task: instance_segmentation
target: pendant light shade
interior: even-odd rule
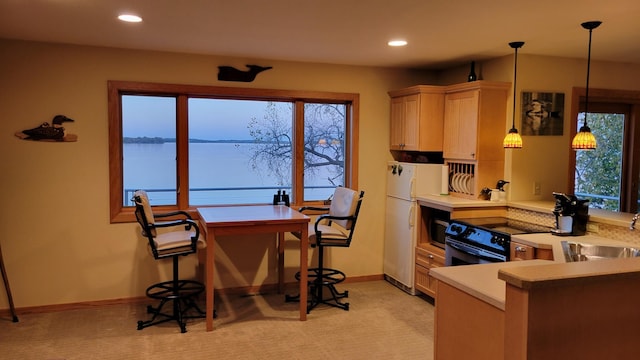
[[[518,149],[523,147],[523,143],[522,138],[518,132],[516,128],[512,128],[505,137],[503,141],[503,147],[506,148]]]
[[[589,37],[588,54],[586,83],[585,102],[584,121],[583,125],[572,141],[572,150],[591,150],[596,149],[597,145],[596,139],[588,125],[587,121],[588,113],[588,108],[589,98],[588,100],[589,88],[590,62],[591,52],[592,30],[598,27],[603,22],[599,21],[589,21],[581,24],[582,28],[589,30]]]
[[[516,102],[516,90],[517,68],[517,55],[518,49],[524,45],[524,42],[512,42],[508,45],[515,50],[514,61],[514,70],[513,93],[513,102],[512,123],[512,127],[508,133],[505,137],[503,141],[503,148],[518,149],[523,147],[523,143],[522,139],[515,126]]]
[[[583,125],[575,136],[572,141],[572,150],[594,150],[597,146],[597,142],[595,137],[588,126]],[[585,123],[586,125],[586,118]]]

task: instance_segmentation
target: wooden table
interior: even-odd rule
[[[278,265],[279,291],[282,292],[284,281],[284,232],[301,232],[300,251],[300,320],[305,322],[307,315],[307,285],[308,263],[308,225],[310,218],[284,205],[263,205],[255,206],[231,206],[198,208],[201,230],[206,233],[206,259],[204,264],[199,264],[205,268],[206,304],[206,331],[213,331],[214,287],[214,244],[217,236],[262,233],[278,233]]]

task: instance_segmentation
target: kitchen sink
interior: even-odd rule
[[[598,245],[578,242],[562,241],[561,243],[565,257],[566,262],[586,261],[604,259],[621,258],[636,257],[640,257],[640,248],[628,246],[618,246]]]

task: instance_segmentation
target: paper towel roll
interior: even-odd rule
[[[448,195],[449,191],[448,192],[449,184],[449,168],[446,164],[442,166],[441,183],[441,189],[440,191],[441,195]]]

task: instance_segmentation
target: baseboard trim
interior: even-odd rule
[[[149,301],[149,298],[143,296],[141,297],[123,298],[81,302],[60,304],[25,307],[17,307],[16,310],[17,315],[57,312],[63,311],[85,309],[115,305],[145,303]],[[277,292],[278,287],[277,284],[267,284],[263,285],[229,288],[215,289],[215,293],[221,295],[256,295]],[[384,274],[374,275],[348,277],[345,279],[344,283],[353,283],[371,281],[384,280]],[[285,284],[285,291],[297,291],[298,286],[297,282],[289,282]],[[10,308],[0,309],[0,316],[5,317],[11,317]]]

